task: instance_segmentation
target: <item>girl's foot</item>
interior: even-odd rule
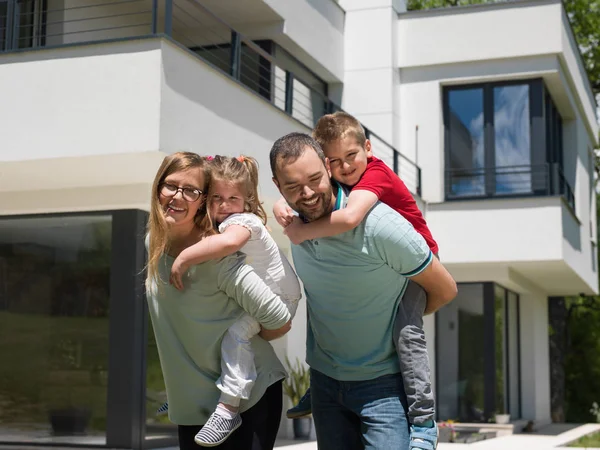
[[[161,407],[157,409],[156,414],[158,416],[166,415],[168,412],[168,402],[165,402]]]
[[[204,426],[195,436],[195,442],[199,445],[205,447],[213,447],[222,444],[236,429],[240,427],[242,423],[242,419],[238,411],[231,411],[219,405],[214,413],[213,412]]]

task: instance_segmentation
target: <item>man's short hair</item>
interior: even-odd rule
[[[361,147],[364,147],[367,138],[364,130],[358,119],[343,111],[339,111],[332,114],[328,114],[321,117],[318,121],[313,131],[313,136],[322,148],[333,142],[350,136],[354,138]]]
[[[307,146],[314,150],[325,165],[326,158],[321,147],[317,141],[307,134],[298,132],[292,132],[280,138],[274,143],[270,152],[270,164],[273,176],[276,177],[276,173],[277,165],[282,162],[293,163],[304,154]]]

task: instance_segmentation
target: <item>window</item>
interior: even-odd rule
[[[109,359],[109,313],[112,219],[110,215],[82,215],[78,216],[1,219],[0,224],[0,360],[0,441],[34,441],[102,444],[106,442],[108,365]]]
[[[544,87],[542,80],[522,81],[446,87],[444,91],[444,107],[446,170],[446,200],[470,198],[543,195],[565,195],[568,201],[574,203],[571,190],[562,173],[563,156],[562,143],[562,120],[549,94]]]
[[[6,51],[18,49],[32,48],[44,45],[44,41],[43,37],[45,20],[42,11],[45,9],[43,5],[43,0],[0,0],[0,51]]]
[[[436,314],[436,327],[437,413],[440,420],[450,419],[469,422],[485,422],[496,413],[511,413],[511,419],[518,419],[521,415],[520,407],[519,302],[518,295],[492,283],[462,283],[459,287],[459,293],[456,299]]]
[[[145,427],[143,422],[147,310],[142,288],[145,259],[144,232],[148,213],[138,210],[120,210],[93,213],[59,214],[0,218],[0,372],[0,444],[44,444],[51,445],[119,448],[142,448]],[[169,442],[152,439],[151,444],[173,445],[174,439]]]

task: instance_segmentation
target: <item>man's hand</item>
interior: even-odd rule
[[[183,276],[189,268],[189,264],[186,263],[180,255],[175,259],[172,267],[169,281],[171,285],[173,285],[177,290],[183,291],[184,287],[182,279]]]
[[[276,220],[282,227],[286,227],[291,224],[293,219],[295,216],[294,212],[283,198],[282,198],[276,202],[273,208],[273,213]]]
[[[425,310],[425,314],[430,314],[435,312],[455,298],[458,292],[456,283],[450,274],[440,262],[437,257],[433,257],[432,261],[427,268],[417,275],[410,278],[425,290],[427,294],[427,305]]]
[[[306,239],[303,232],[303,228],[305,225],[302,220],[298,217],[293,217],[293,218],[290,224],[284,228],[284,233],[290,240],[294,245],[298,245],[305,241]]]
[[[261,330],[258,335],[263,339],[269,341],[277,339],[283,336],[290,331],[291,327],[291,319],[282,327],[278,329],[274,330],[267,330],[261,326]]]

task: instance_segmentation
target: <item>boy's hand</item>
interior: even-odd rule
[[[189,268],[189,264],[186,263],[180,255],[175,259],[172,267],[169,281],[171,285],[173,285],[177,290],[183,291],[184,287],[182,279],[183,276]]]
[[[284,228],[288,226],[292,221],[295,216],[293,211],[284,199],[279,199],[275,204],[273,208],[274,217],[279,224]]]
[[[305,241],[307,239],[303,232],[304,226],[305,225],[299,217],[294,216],[291,222],[288,226],[284,228],[284,233],[290,240],[293,244],[298,245]]]

